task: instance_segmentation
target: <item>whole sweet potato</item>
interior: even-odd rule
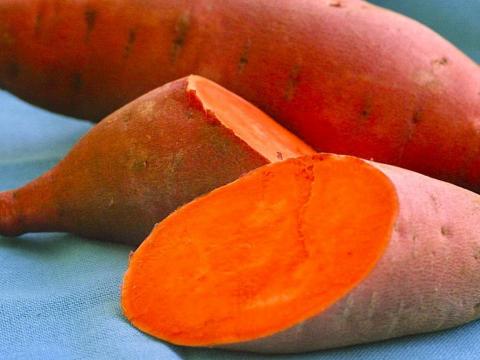
[[[408,168],[476,190],[480,190],[480,69],[474,62],[431,30],[408,18],[358,0],[196,0],[85,0],[67,1],[45,0],[1,0],[0,5],[0,83],[2,87],[34,103],[56,111],[88,119],[100,119],[127,102],[164,83],[192,73],[207,77],[252,102],[318,150],[355,155]]]

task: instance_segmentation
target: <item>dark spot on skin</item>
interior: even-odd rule
[[[407,127],[405,136],[405,139],[401,149],[398,152],[397,164],[401,164],[404,154],[406,148],[410,142],[416,130],[417,125],[421,122],[422,118],[422,108],[417,108],[419,109],[415,109],[411,117],[410,118],[410,123],[411,125]]]
[[[171,63],[175,63],[181,51],[184,46],[186,41],[186,37],[190,26],[190,14],[186,13],[181,16],[178,20],[176,24],[175,29],[176,35],[173,41],[171,52]]]
[[[84,13],[84,17],[87,28],[86,33],[86,41],[88,41],[90,37],[90,35],[94,28],[96,23],[97,17],[98,15],[96,10],[89,8],[87,8]]]
[[[478,304],[477,302],[474,306],[474,309],[473,309],[475,313],[475,317],[476,316],[480,315],[480,301]]]
[[[36,16],[35,20],[34,33],[37,38],[39,36],[41,32],[41,28],[43,19],[43,12],[41,11],[39,11]]]
[[[450,236],[451,234],[451,230],[446,226],[442,226],[441,229],[441,234],[444,236]]]
[[[81,74],[79,73],[74,73],[72,76],[71,82],[71,86],[74,92],[77,93],[82,89],[83,85],[83,79]]]
[[[238,67],[239,71],[239,73],[242,73],[245,67],[248,63],[248,59],[246,55],[244,54],[242,54],[242,56],[240,58]]]
[[[6,69],[6,71],[8,78],[13,80],[18,78],[18,77],[20,73],[20,67],[18,63],[13,61],[9,63],[8,62]]]
[[[433,60],[432,63],[432,64],[436,65],[434,64],[442,65],[446,65],[450,62],[449,61],[447,57],[441,57],[441,58]]]
[[[360,114],[362,119],[366,119],[371,115],[372,111],[372,101],[370,97],[368,97],[365,101],[365,103],[362,110]]]
[[[238,67],[238,71],[240,74],[243,73],[243,72],[249,61],[249,53],[251,46],[251,42],[249,39],[244,47],[241,55],[239,60]]]
[[[473,256],[474,258],[474,259],[478,261],[480,258],[480,250],[479,250],[475,252]]]
[[[148,161],[146,160],[135,160],[130,168],[134,171],[138,172],[146,169],[148,165]]]
[[[329,5],[329,6],[334,7],[342,7],[342,4],[340,0],[330,0]]]
[[[404,224],[405,223],[398,221],[400,222],[396,222],[394,226],[394,231],[398,233],[402,237],[406,235],[408,230],[407,229]]]
[[[394,225],[394,230],[397,231],[398,231],[399,227],[399,223],[397,221]]]
[[[437,199],[434,194],[429,194],[430,200],[431,200],[434,207],[435,211],[438,211],[438,203]]]
[[[130,56],[132,49],[136,41],[137,37],[137,31],[134,29],[130,29],[128,37],[126,47],[125,45],[124,57],[127,58]]]
[[[277,157],[279,160],[283,160],[283,154],[281,152],[277,152]]]
[[[420,110],[416,110],[413,114],[411,120],[412,123],[416,125],[421,121],[421,112]]]
[[[292,69],[290,73],[289,77],[285,91],[285,99],[289,101],[293,99],[300,77],[300,73],[301,67],[297,63]]]

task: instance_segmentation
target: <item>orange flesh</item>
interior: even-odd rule
[[[252,148],[271,162],[274,162],[285,159],[305,155],[315,154],[314,150],[297,137],[284,128],[263,112],[242,98],[213,82],[205,78],[194,75],[188,76],[188,91],[192,91],[201,102],[205,110],[210,112],[226,127],[232,130],[236,136],[243,140]]]
[[[176,344],[193,346],[231,343],[250,340],[276,333],[320,313],[338,300],[367,276],[383,253],[390,238],[398,208],[396,193],[389,179],[377,169],[357,158],[329,155],[316,155],[281,162],[263,167],[184,206],[160,223],[132,256],[124,281],[122,293],[122,304],[125,315],[135,326],[147,333]]]

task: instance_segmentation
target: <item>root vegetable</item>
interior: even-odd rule
[[[133,255],[124,279],[122,294],[122,306],[126,317],[142,331],[176,344],[192,346],[216,346],[249,351],[283,353],[308,351],[361,343],[448,328],[480,317],[480,238],[478,227],[480,215],[479,196],[465,189],[403,169],[344,156],[322,154],[289,160],[265,166],[184,206],[159,223]]]
[[[475,190],[480,192],[480,71],[479,66],[441,37],[413,20],[358,0],[284,0],[278,1],[260,0],[187,1],[179,0],[87,0],[67,1],[45,0],[1,0],[0,5],[0,85],[27,100],[53,110],[88,119],[100,119],[127,102],[162,84],[192,73],[207,77],[252,102],[319,151],[350,154],[404,167]]]
[[[208,80],[197,76],[191,76],[168,84],[134,101],[105,119],[83,137],[65,158],[49,172],[21,188],[0,193],[0,234],[13,235],[35,231],[68,231],[88,237],[138,244],[151,230],[154,224],[181,205],[208,191],[233,180],[252,169],[281,159],[314,153],[312,149],[249,103]]]

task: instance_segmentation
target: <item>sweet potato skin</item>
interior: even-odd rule
[[[0,193],[0,235],[17,235],[25,232],[46,231],[67,231],[91,238],[134,244],[139,244],[148,234],[156,223],[183,204],[221,185],[231,182],[250,170],[271,162],[218,120],[215,114],[205,109],[196,94],[188,88],[190,77],[172,82],[143,96],[107,117],[83,137],[59,164],[37,179],[19,189]],[[299,144],[299,155],[303,151],[314,153],[311,149],[295,138]],[[273,120],[269,119],[273,125],[279,127]]]
[[[99,119],[130,100],[168,81],[194,73],[210,78],[252,102],[320,151],[350,154],[404,167],[476,190],[480,190],[479,124],[480,114],[480,71],[477,65],[444,39],[414,21],[358,0],[321,0],[277,1],[227,0],[223,1],[201,0],[193,2],[182,0],[81,0],[65,2],[50,0],[3,0],[0,5],[0,83],[2,87],[32,102],[53,110],[88,119]]]
[[[402,169],[380,164],[374,164],[391,179],[396,188],[399,199],[400,211],[390,243],[385,253],[369,276],[340,301],[321,314],[303,323],[275,335],[253,341],[225,346],[230,349],[272,353],[302,352],[337,347],[450,328],[480,318],[480,241],[478,226],[480,214],[479,196],[461,188]]]

